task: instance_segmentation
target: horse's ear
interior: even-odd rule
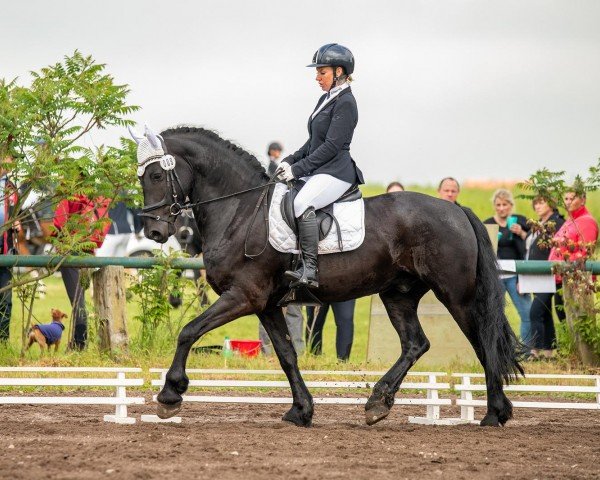
[[[161,149],[162,147],[160,140],[149,128],[146,124],[145,129],[145,135],[154,149]]]
[[[130,126],[128,126],[128,129],[131,136],[136,143],[137,144],[139,144],[145,137],[139,134]]]

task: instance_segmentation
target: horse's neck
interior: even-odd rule
[[[252,215],[262,191],[259,187],[268,183],[263,177],[249,166],[238,164],[244,160],[236,159],[238,165],[229,165],[224,161],[219,163],[218,168],[211,164],[203,171],[210,171],[209,175],[204,176],[195,182],[196,187],[193,192],[194,202],[208,202],[198,206],[194,211],[200,232],[203,250],[207,252],[219,245],[224,241],[230,241],[239,230],[244,232],[249,228]],[[244,193],[239,193],[252,188],[257,189]]]

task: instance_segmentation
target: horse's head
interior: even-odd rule
[[[147,237],[159,243],[165,243],[169,237],[176,232],[175,221],[190,192],[192,182],[189,166],[183,158],[168,153],[163,139],[147,128],[143,136],[138,134],[130,128],[130,133],[138,145],[138,177],[142,185],[144,200],[144,207],[140,215],[144,218],[144,232]]]

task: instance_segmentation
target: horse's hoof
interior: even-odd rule
[[[163,404],[159,402],[157,405],[157,416],[161,419],[167,419],[172,417],[179,413],[181,409],[182,403],[181,401],[177,403],[172,405]]]
[[[292,408],[282,416],[282,421],[288,422],[300,427],[307,427],[305,428],[311,427],[312,423],[312,417],[302,413],[297,409]]]
[[[500,423],[497,416],[496,415],[486,414],[485,416],[480,423],[480,426],[486,426],[499,427]]]
[[[373,406],[365,411],[365,420],[367,425],[371,426],[382,420],[388,416],[391,410],[385,405],[380,403]]]

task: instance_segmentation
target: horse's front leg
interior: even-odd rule
[[[302,378],[298,367],[296,350],[295,352],[282,309],[278,307],[273,307],[267,309],[258,315],[270,338],[282,368],[288,379],[292,391],[293,399],[293,407],[283,416],[283,420],[291,422],[299,426],[309,427],[311,425],[314,408],[312,397],[307,388]]]
[[[216,328],[244,315],[252,313],[252,307],[245,294],[240,289],[232,289],[222,294],[219,299],[204,312],[186,325],[179,334],[177,346],[172,364],[166,376],[165,383],[157,398],[158,403],[157,414],[161,419],[169,418],[178,413],[181,408],[182,395],[187,389],[189,381],[185,373],[185,365],[192,345],[203,335]]]

